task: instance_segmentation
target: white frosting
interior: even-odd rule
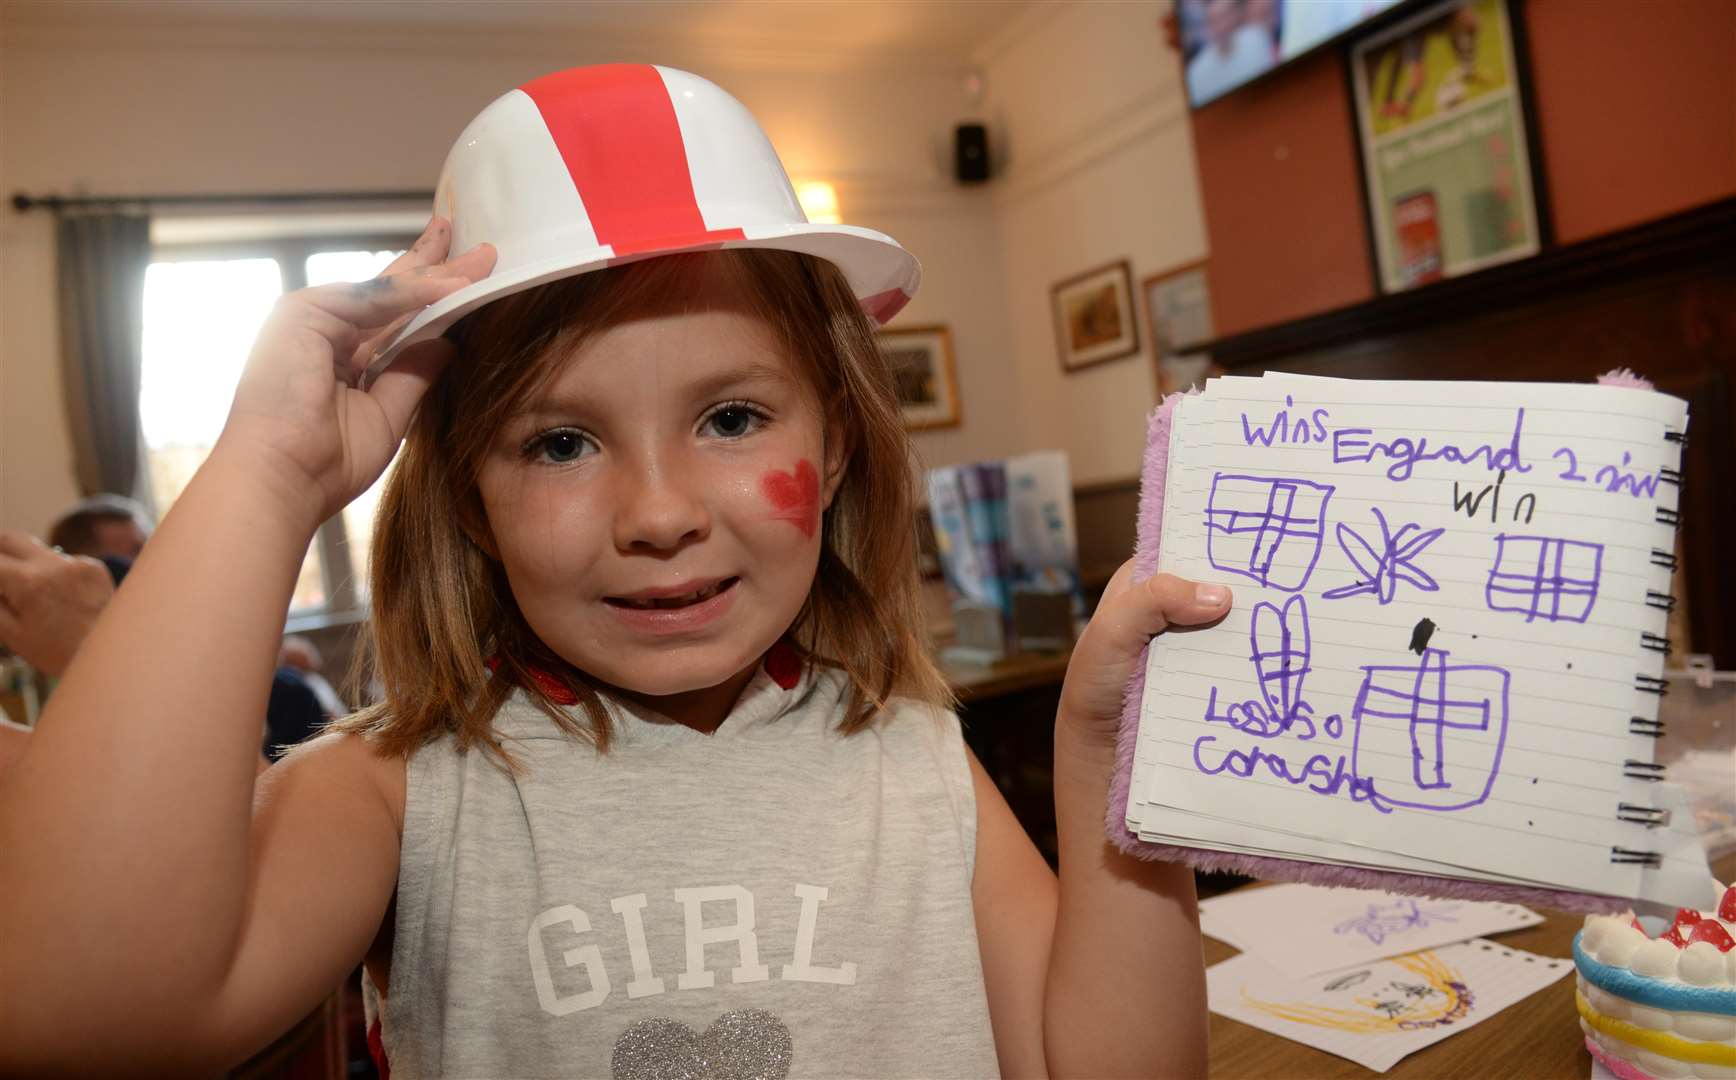
[[[1707,941],[1694,941],[1681,948],[1661,938],[1653,939],[1634,926],[1631,915],[1587,917],[1580,939],[1580,948],[1594,960],[1652,979],[1697,987],[1736,988],[1736,948],[1724,953]],[[1736,1017],[1696,1012],[1666,1010],[1642,1005],[1600,989],[1576,972],[1579,991],[1594,1010],[1601,1015],[1689,1041],[1736,1048]],[[1686,1062],[1645,1050],[1590,1027],[1582,1017],[1581,1028],[1609,1057],[1629,1062],[1659,1080],[1731,1080],[1736,1072],[1725,1066]],[[1736,923],[1716,919],[1735,938]],[[1685,938],[1693,931],[1687,926],[1678,932]],[[1702,918],[1716,918],[1710,913],[1702,913]]]
[[[1736,987],[1736,948],[1722,953],[1717,947],[1706,941],[1690,942],[1684,949],[1662,938],[1652,939],[1631,924],[1632,915],[1624,916],[1588,916],[1580,940],[1582,950],[1597,961],[1611,966],[1628,968],[1641,976],[1705,987]],[[1736,923],[1715,919],[1735,938]]]
[[[1629,966],[1635,973],[1657,979],[1669,979],[1675,977],[1682,950],[1674,944],[1661,938],[1646,941],[1636,951]]]
[[[1727,1071],[1712,1065],[1701,1066],[1673,1059],[1661,1058],[1597,1031],[1581,1019],[1580,1024],[1582,1031],[1609,1057],[1630,1062],[1641,1068],[1651,1076],[1663,1080],[1727,1080]],[[1704,1074],[1694,1071],[1700,1068],[1709,1070]]]
[[[1581,1029],[1608,1056],[1631,1063],[1658,1080],[1729,1080],[1734,1074],[1729,1068],[1715,1064],[1689,1062],[1660,1055],[1633,1045],[1596,1029],[1580,1018]],[[1732,1030],[1733,1018],[1684,1013],[1676,1014],[1674,1034],[1682,1038],[1736,1046],[1736,1030]],[[1640,1022],[1627,1008],[1632,1004],[1590,987],[1586,996],[1595,1009],[1606,1016]],[[1582,993],[1588,989],[1588,984],[1581,982]]]
[[[1646,934],[1630,925],[1623,925],[1611,929],[1605,938],[1600,951],[1593,957],[1601,962],[1616,967],[1626,967],[1640,948],[1648,942]]]
[[[1708,1013],[1680,1011],[1674,1012],[1641,1005],[1605,991],[1579,976],[1578,985],[1580,992],[1596,1012],[1612,1019],[1623,1020],[1643,1028],[1699,1042],[1711,1042],[1736,1047],[1736,1017]]]
[[[1677,970],[1682,981],[1696,986],[1714,986],[1726,981],[1725,955],[1713,945],[1704,941],[1690,943],[1682,952],[1677,963]]]

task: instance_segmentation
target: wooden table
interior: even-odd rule
[[[1484,1080],[1491,1077],[1523,1077],[1527,1080],[1587,1080],[1592,1065],[1578,1023],[1574,997],[1575,980],[1571,974],[1488,1019],[1406,1057],[1385,1073],[1379,1075],[1356,1063],[1218,1015],[1210,1014],[1210,1065],[1213,1078],[1282,1078],[1288,1080],[1373,1077]],[[1547,912],[1544,923],[1491,937],[1500,944],[1544,956],[1571,959],[1571,943],[1585,916]],[[1209,937],[1203,940],[1208,967],[1237,954],[1234,948]],[[1720,859],[1713,868],[1720,881],[1736,878],[1736,854]]]
[[[1072,650],[1065,651],[1016,653],[989,665],[974,665],[940,662],[942,672],[962,704],[984,701],[1031,688],[1058,685],[1064,680]]]

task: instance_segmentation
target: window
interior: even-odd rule
[[[211,451],[225,420],[241,373],[257,332],[279,295],[309,285],[365,280],[377,274],[408,246],[407,236],[344,239],[296,237],[255,243],[161,247],[146,274],[140,398],[141,428],[145,443],[149,484],[159,513],[166,513]],[[298,625],[358,616],[366,601],[367,562],[373,515],[382,485],[378,482],[320,528],[307,553],[292,596],[289,622]]]

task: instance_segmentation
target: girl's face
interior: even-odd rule
[[[711,276],[679,305],[638,313],[592,336],[500,431],[487,454],[478,481],[493,546],[528,624],[544,643],[577,668],[692,726],[713,728],[726,714],[760,657],[793,623],[809,594],[821,547],[820,517],[836,492],[842,459],[836,447],[822,448],[822,411],[807,381],[735,288]]]

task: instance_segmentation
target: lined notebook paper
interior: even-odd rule
[[[1310,977],[1290,979],[1251,954],[1243,953],[1207,970],[1209,1009],[1270,1032],[1349,1059],[1382,1073],[1406,1056],[1484,1020],[1572,972],[1572,961],[1542,957],[1476,938],[1466,942]]]
[[[1363,381],[1271,376],[1217,379],[1179,404],[1171,428],[1158,569],[1235,587],[1234,610],[1214,628],[1160,635],[1150,650],[1126,824],[1144,841],[1705,906],[1713,885],[1686,803],[1654,761],[1686,403],[1659,392],[1591,385]]]
[[[1199,902],[1200,931],[1259,958],[1287,977],[1297,978],[1539,924],[1543,918],[1522,905],[1481,901],[1418,898],[1377,890],[1331,888],[1288,882],[1263,888],[1244,888]]]

